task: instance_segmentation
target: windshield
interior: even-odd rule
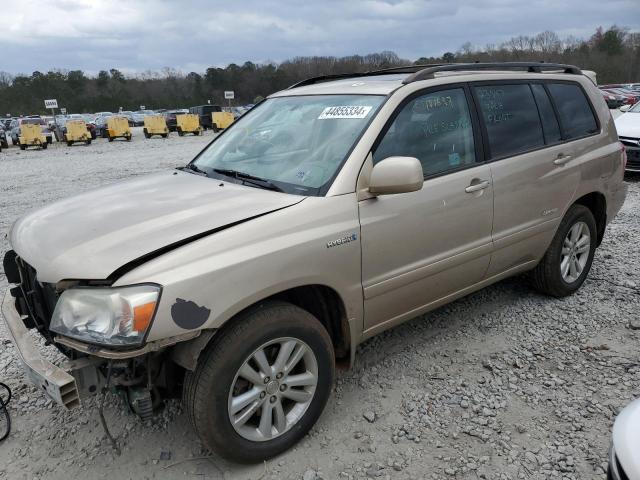
[[[635,113],[640,113],[640,102],[638,102],[631,108],[626,112],[630,113],[628,112]]]
[[[268,99],[242,117],[226,132],[209,146],[195,161],[196,166],[213,176],[228,179],[213,170],[231,170],[268,180],[286,192],[304,195],[320,195],[324,187],[330,183],[353,146],[384,100],[385,96],[361,95],[318,95],[284,97]]]

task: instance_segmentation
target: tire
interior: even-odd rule
[[[327,331],[313,315],[294,305],[282,302],[270,302],[249,310],[234,320],[230,326],[217,334],[201,356],[194,372],[187,372],[183,392],[183,400],[193,426],[204,445],[225,458],[241,463],[256,463],[282,453],[301,439],[315,423],[321,414],[330,395],[334,379],[335,363],[333,347]],[[236,375],[240,369],[258,349],[275,340],[296,343],[296,348],[288,358],[292,359],[299,346],[306,346],[305,352],[289,373],[297,376],[303,371],[317,382],[315,387],[302,387],[313,391],[301,391],[305,399],[304,403],[297,403],[286,396],[300,387],[288,387],[275,379],[265,382],[263,373],[254,384]],[[241,428],[243,434],[232,425],[229,410],[234,389],[243,384],[246,390],[238,390],[237,396],[257,388],[261,396],[255,399],[260,405]],[[260,435],[258,430],[260,414],[266,408],[275,411],[274,420],[285,418],[281,433],[269,423],[269,435],[276,435],[270,439],[248,437]],[[265,351],[273,354],[268,361],[273,364],[279,349],[278,344],[267,345]],[[277,415],[277,409],[269,405],[282,406],[286,415],[293,415],[293,419]],[[257,364],[253,363],[253,373],[258,372]],[[286,373],[283,379],[291,378]]]
[[[584,206],[576,204],[570,207],[562,220],[550,245],[541,261],[531,273],[532,282],[535,288],[541,292],[558,298],[568,296],[578,290],[588,275],[594,256],[597,243],[597,230],[595,220],[590,210]],[[563,248],[568,241],[567,247],[568,251],[564,256],[567,260],[569,268],[565,276],[561,270],[563,258]],[[578,245],[569,247],[571,240],[568,236],[571,232],[573,236],[578,231],[583,235],[578,237]],[[581,265],[581,269],[571,267],[571,259],[575,251],[576,264]],[[588,243],[589,252],[579,252],[585,249]],[[588,233],[588,240],[583,236]]]
[[[213,123],[212,128],[212,129],[214,133],[218,133],[220,130],[215,123],[214,125]]]
[[[48,145],[48,143],[46,142],[42,144],[41,143],[41,148],[43,149],[47,149]]]
[[[163,139],[164,138],[166,139],[168,137],[168,133],[165,133],[161,135]]]
[[[145,138],[149,139],[151,136],[146,128],[143,131]]]
[[[177,128],[178,135],[181,137],[184,136],[184,130],[183,132],[182,128]]]
[[[127,142],[130,142],[132,138],[132,136],[130,135],[128,135],[125,137]]]
[[[91,145],[92,141],[92,139],[88,139],[87,141],[86,139],[86,145]]]
[[[26,150],[26,145],[21,144],[19,145],[20,149],[21,150]]]
[[[109,142],[113,142],[114,140],[114,138],[108,135],[107,136]]]
[[[67,145],[67,146],[71,147],[73,144],[73,142],[71,141],[66,141]]]

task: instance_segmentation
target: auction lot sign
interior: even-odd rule
[[[44,100],[45,106],[45,108],[51,109],[58,108],[58,106],[57,99],[46,99]]]

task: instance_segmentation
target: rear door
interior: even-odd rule
[[[487,276],[494,276],[527,264],[533,265],[544,253],[565,211],[573,197],[581,178],[580,163],[577,159],[583,153],[578,142],[569,141],[571,133],[558,121],[558,112],[550,96],[547,84],[541,82],[514,81],[476,84],[472,88],[479,111],[494,184],[494,207],[493,230],[494,251]]]
[[[365,317],[365,328],[372,333],[414,316],[452,295],[482,280],[490,261],[493,196],[489,166],[483,163],[475,113],[469,105],[470,96],[467,88],[448,86],[439,90],[428,90],[415,94],[401,104],[373,150],[373,164],[391,156],[408,156],[418,158],[422,164],[425,181],[421,191],[394,195],[384,195],[359,202],[361,228],[362,265]]]

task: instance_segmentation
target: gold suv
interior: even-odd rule
[[[619,210],[627,194],[623,180],[626,158],[607,107],[595,84],[576,67],[554,64],[504,63],[405,67],[369,73],[312,78],[274,94],[236,121],[183,168],[136,178],[60,201],[26,215],[13,224],[4,269],[11,286],[1,309],[31,379],[61,404],[72,408],[85,396],[112,387],[124,390],[134,411],[147,418],[163,398],[181,395],[192,424],[206,446],[235,461],[253,462],[274,456],[296,443],[318,419],[330,395],[337,359],[352,363],[357,345],[373,335],[504,278],[528,271],[536,289],[556,297],[570,295],[583,284],[607,225]],[[26,331],[34,328],[70,359],[66,367],[53,366],[40,355]]]

